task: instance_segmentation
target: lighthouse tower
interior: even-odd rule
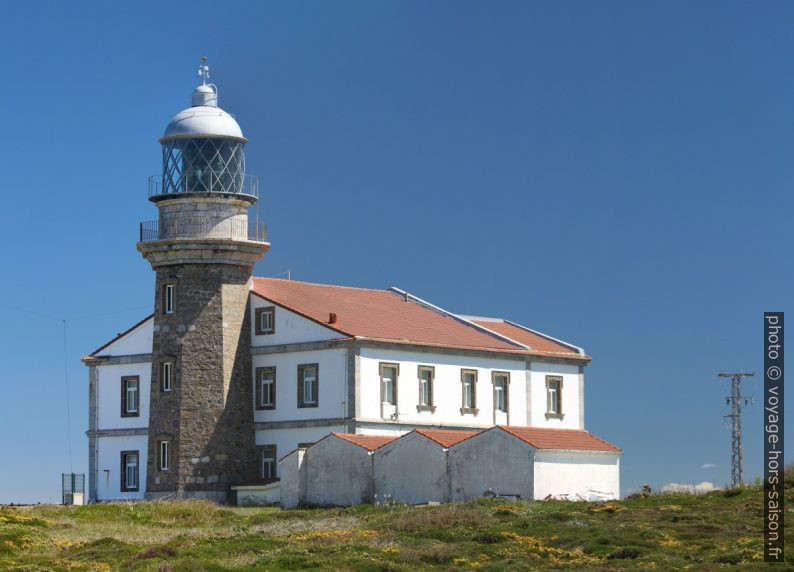
[[[270,248],[262,225],[249,221],[248,210],[258,199],[257,179],[245,172],[244,147],[247,141],[234,117],[218,107],[218,88],[208,83],[209,69],[205,59],[198,71],[203,82],[192,93],[192,106],[174,115],[162,136],[163,174],[149,179],[149,198],[159,209],[159,220],[141,223],[138,250],[151,264],[156,274],[146,492],[150,499],[165,496],[209,498],[224,501],[230,486],[254,480],[256,476],[251,380],[250,319],[247,309],[253,266]]]

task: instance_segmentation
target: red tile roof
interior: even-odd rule
[[[536,334],[532,334],[533,343],[542,338],[548,347],[553,347],[555,351],[527,349],[525,342],[518,340],[511,341],[504,338],[504,334],[492,328],[485,329],[480,325],[475,326],[456,316],[422,302],[411,296],[388,290],[379,290],[317,284],[280,279],[254,277],[252,293],[340,333],[342,337],[361,339],[372,341],[536,355],[554,355],[565,359],[590,360],[564,344],[550,344],[549,340]],[[335,314],[335,321],[330,323],[331,314]]]
[[[566,344],[539,333],[527,329],[503,320],[487,320],[471,318],[472,322],[527,346],[536,352],[553,356],[558,355],[562,357],[574,356],[575,357],[583,357],[577,348]]]
[[[333,432],[330,434],[359,446],[371,452],[395,440],[398,437],[367,435],[359,435]]]
[[[584,430],[558,429],[530,427],[506,426],[497,426],[497,427],[538,449],[582,450],[587,451],[600,451],[621,452],[618,447]]]
[[[446,448],[448,448],[454,445],[479,433],[478,431],[473,431],[443,430],[439,429],[416,429],[415,432],[433,441]]]

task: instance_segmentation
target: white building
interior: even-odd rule
[[[270,247],[260,228],[247,232],[247,207],[257,199],[242,171],[244,136],[233,118],[218,108],[215,88],[204,84],[194,91],[193,106],[175,116],[163,136],[165,177],[149,194],[160,210],[160,220],[142,224],[138,248],[157,272],[155,313],[82,359],[89,368],[89,499],[100,500],[169,496],[227,499],[230,491],[250,491],[280,478],[279,459],[335,433],[395,437],[420,429],[479,431],[498,425],[565,430],[584,430],[584,368],[591,360],[582,349],[507,320],[458,315],[396,288],[373,290],[250,276],[252,266]],[[545,490],[539,479],[556,479],[558,469],[571,475],[570,460],[563,451],[547,455],[540,446],[535,454],[533,496]],[[595,463],[573,470],[585,485],[596,472]],[[214,157],[200,155],[211,144]],[[298,471],[300,452],[289,471]]]

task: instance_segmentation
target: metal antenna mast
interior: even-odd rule
[[[198,72],[198,76],[202,78],[203,82],[203,85],[206,85],[206,81],[210,76],[210,71],[209,67],[207,63],[208,58],[206,56],[202,56],[202,62],[199,67]]]
[[[744,467],[743,456],[741,418],[742,412],[742,400],[745,405],[752,404],[752,397],[748,396],[742,397],[741,392],[741,378],[754,376],[754,372],[739,372],[731,373],[721,372],[717,376],[727,378],[731,378],[731,395],[726,398],[726,402],[731,408],[730,412],[723,417],[730,420],[732,435],[731,478],[731,486],[735,487],[743,484],[743,469]]]

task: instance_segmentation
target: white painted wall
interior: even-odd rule
[[[373,501],[373,459],[371,453],[364,448],[337,437],[331,436],[306,449],[304,464],[306,475],[305,503],[311,506],[347,506]]]
[[[390,495],[392,500],[413,504],[419,504],[429,502],[444,502],[448,500],[449,483],[447,475],[447,461],[446,450],[439,444],[417,433],[412,433],[375,450],[375,491],[379,498],[383,499],[385,495]]]
[[[449,458],[452,500],[459,501],[482,497],[486,491],[491,490],[497,494],[518,495],[524,499],[533,499],[533,448],[500,429],[493,429],[481,433],[463,441],[450,448]]]
[[[136,328],[98,353],[99,356],[122,356],[131,355],[148,354],[152,352],[153,318],[149,318]]]
[[[275,330],[273,334],[255,335],[256,328],[252,326],[251,331],[251,340],[252,346],[261,346],[300,343],[335,339],[347,337],[339,333],[280,306],[263,299],[257,295],[252,293],[250,297],[251,324],[255,325],[255,312],[257,308],[275,306]]]
[[[253,356],[253,362],[251,390],[255,396],[256,368],[276,366],[276,408],[271,410],[256,410],[254,414],[255,421],[277,421],[328,418],[340,418],[346,416],[347,387],[347,351],[344,347],[331,349],[260,355]],[[318,407],[298,408],[297,403],[298,364],[319,363],[318,377],[319,382]]]
[[[303,504],[306,487],[305,467],[303,463],[305,456],[305,449],[299,449],[290,453],[279,461],[279,472],[281,476],[281,496],[280,503],[283,508],[295,508]]]
[[[590,500],[619,498],[619,453],[575,451],[571,452],[541,450],[536,452],[534,465],[535,483],[534,498],[540,500],[551,494],[556,497],[565,497],[572,500],[579,499]]]
[[[532,392],[531,397],[531,426],[567,429],[585,429],[580,414],[580,387],[583,382],[583,375],[579,375],[579,367],[575,365],[564,365],[532,361],[530,371]],[[547,407],[546,375],[562,376],[563,380],[562,389],[562,419],[552,418],[546,419]]]
[[[345,432],[344,426],[327,426],[325,427],[308,427],[277,429],[260,429],[255,431],[255,441],[256,445],[276,445],[276,453],[277,459],[280,459],[298,447],[298,443],[313,443],[318,441],[332,432]],[[280,466],[276,470],[278,471],[282,470]],[[279,478],[282,475],[278,473]]]
[[[97,366],[98,378],[98,398],[97,402],[98,410],[98,429],[141,428],[148,428],[150,391],[151,387],[151,361],[142,363],[111,365],[101,365]],[[134,417],[121,417],[121,378],[127,376],[139,376],[140,400],[139,404],[140,414]]]
[[[369,425],[365,427],[360,427],[356,428],[356,434],[382,436],[399,437],[412,431],[413,429],[420,428],[420,426],[404,425],[385,423],[381,425]]]
[[[99,500],[140,499],[144,497],[146,478],[147,436],[121,436],[117,437],[98,437],[97,494]],[[121,480],[121,451],[139,451],[139,490],[135,492],[121,492],[120,488]]]
[[[526,425],[527,412],[525,359],[492,358],[385,349],[364,346],[361,350],[360,368],[361,382],[361,415],[363,419],[375,421],[382,419],[381,414],[380,362],[399,363],[398,388],[398,420],[403,423],[422,425],[446,425],[480,427],[489,427],[497,423],[516,425]],[[434,394],[435,412],[418,412],[419,390],[418,365],[435,365]],[[462,403],[461,368],[478,370],[477,390],[478,415],[467,414],[463,416],[460,411]],[[493,408],[493,389],[491,373],[498,370],[510,372],[510,382],[508,394],[509,415],[497,416]]]
[[[231,489],[236,492],[236,496],[237,506],[267,506],[280,504],[282,496],[281,482],[268,483],[268,484],[249,486],[232,486]]]

